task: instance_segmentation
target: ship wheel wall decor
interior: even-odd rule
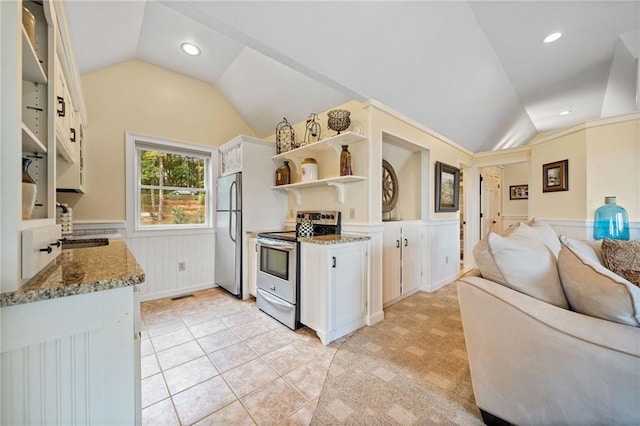
[[[395,208],[398,198],[398,180],[395,172],[391,164],[385,160],[382,160],[382,212],[387,213],[391,211]]]

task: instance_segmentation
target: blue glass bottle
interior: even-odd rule
[[[607,238],[621,240],[629,240],[629,229],[628,216],[626,210],[622,207],[616,204],[616,196],[607,196],[605,199],[605,204],[597,209],[594,216],[594,221],[593,238],[596,240]]]

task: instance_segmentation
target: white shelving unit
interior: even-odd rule
[[[292,150],[278,154],[272,157],[274,161],[279,162],[287,160],[295,164],[296,169],[300,169],[301,163],[304,158],[310,157],[330,150],[334,150],[339,160],[343,144],[349,146],[368,140],[365,136],[360,135],[353,132],[346,132],[335,136]],[[368,178],[364,176],[352,175],[346,176],[338,176],[320,179],[313,181],[292,183],[286,185],[274,186],[273,189],[281,190],[291,192],[295,195],[297,205],[302,203],[302,190],[306,188],[322,186],[330,186],[335,188],[336,190],[339,203],[343,204],[345,200],[344,184],[362,181]]]
[[[47,77],[41,65],[34,48],[26,33],[25,27],[22,27],[22,39],[23,79],[31,82],[45,84],[47,83]]]

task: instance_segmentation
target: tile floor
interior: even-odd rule
[[[245,425],[308,425],[312,417],[330,365],[340,341],[324,347],[312,330],[305,327],[294,332],[257,309],[254,300],[240,301],[217,288],[194,293],[191,297],[174,300],[167,298],[142,303],[142,415],[143,425],[215,425],[222,424]]]

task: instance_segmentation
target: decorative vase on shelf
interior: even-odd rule
[[[36,183],[28,172],[29,165],[31,164],[32,160],[27,158],[23,158],[22,167],[22,219],[30,219],[32,215],[35,204],[37,187]]]
[[[286,185],[291,183],[290,178],[291,173],[289,163],[288,161],[284,161],[284,165],[276,169],[276,186],[282,185]]]
[[[596,240],[607,238],[621,240],[629,240],[629,225],[627,212],[624,208],[616,204],[616,196],[607,196],[605,199],[605,204],[597,209],[594,216],[593,238]]]
[[[352,175],[351,158],[351,154],[348,150],[348,145],[342,145],[342,149],[340,157],[340,175],[345,176]]]
[[[347,130],[351,123],[350,116],[350,111],[341,109],[336,109],[328,112],[328,128],[331,130],[337,131],[338,136],[341,131]]]

